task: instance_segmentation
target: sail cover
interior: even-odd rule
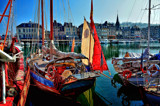
[[[87,64],[90,62],[92,64],[93,59],[92,61],[93,56],[94,40],[92,34],[90,33],[90,29],[87,23],[86,19],[84,19],[83,29],[82,36],[81,49],[81,53],[87,57],[88,59],[89,57],[89,62],[88,61],[87,59],[83,59],[82,61],[85,65],[89,65]]]

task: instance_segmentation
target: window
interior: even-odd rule
[[[29,31],[30,33],[30,28]]]
[[[21,32],[20,28],[19,30],[19,34]]]
[[[23,32],[25,32],[25,29],[23,29]]]

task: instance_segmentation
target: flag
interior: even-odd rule
[[[75,38],[73,38],[72,45],[71,52],[74,52],[75,40]]]

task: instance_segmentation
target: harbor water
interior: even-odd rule
[[[105,72],[103,73],[112,78],[115,78],[114,82],[110,79],[102,75],[101,76],[97,78],[95,86],[91,89],[82,94],[77,98],[74,99],[76,100],[71,100],[68,98],[63,98],[56,96],[54,96],[51,94],[46,95],[46,93],[38,89],[33,85],[31,85],[27,99],[26,105],[31,106],[37,106],[44,105],[48,106],[55,105],[69,105],[96,106],[103,106],[107,105],[118,106],[124,106],[128,105],[139,106],[145,105],[141,99],[138,89],[132,86],[122,86],[118,77],[117,78],[117,73],[114,69],[112,63],[112,58],[115,57],[123,57],[127,51],[128,52],[142,53],[146,47],[146,43],[128,43],[126,44],[103,44],[102,46],[103,52],[107,62],[108,67],[111,72],[111,77],[109,74],[107,71],[103,71]],[[152,46],[150,48],[150,53],[153,54],[159,53],[160,49],[160,43],[151,43]],[[63,44],[63,45],[58,44],[60,45],[56,45],[59,50],[63,51],[68,52],[71,50],[71,46]],[[25,57],[29,54],[30,50],[30,46],[25,46],[24,49],[24,53]],[[75,52],[80,53],[81,49],[80,44],[75,45]]]

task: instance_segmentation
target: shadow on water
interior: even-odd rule
[[[50,93],[46,93],[46,92],[41,90],[38,88],[34,86],[30,86],[29,92],[27,97],[26,106],[51,106],[49,105],[57,106],[61,106],[65,105],[70,106],[81,106],[79,102],[74,101],[71,99],[58,96],[54,95]]]
[[[120,98],[121,98],[121,102],[123,106],[127,106],[131,105],[131,102],[134,101],[142,101],[141,96],[139,90],[139,88],[135,86],[131,85],[127,85],[127,86],[123,84],[123,82],[119,76],[117,75],[119,74],[115,74],[112,80],[111,81],[112,86],[115,88],[117,88],[117,85],[116,84],[118,83],[122,85],[118,88],[117,93],[117,97]]]

